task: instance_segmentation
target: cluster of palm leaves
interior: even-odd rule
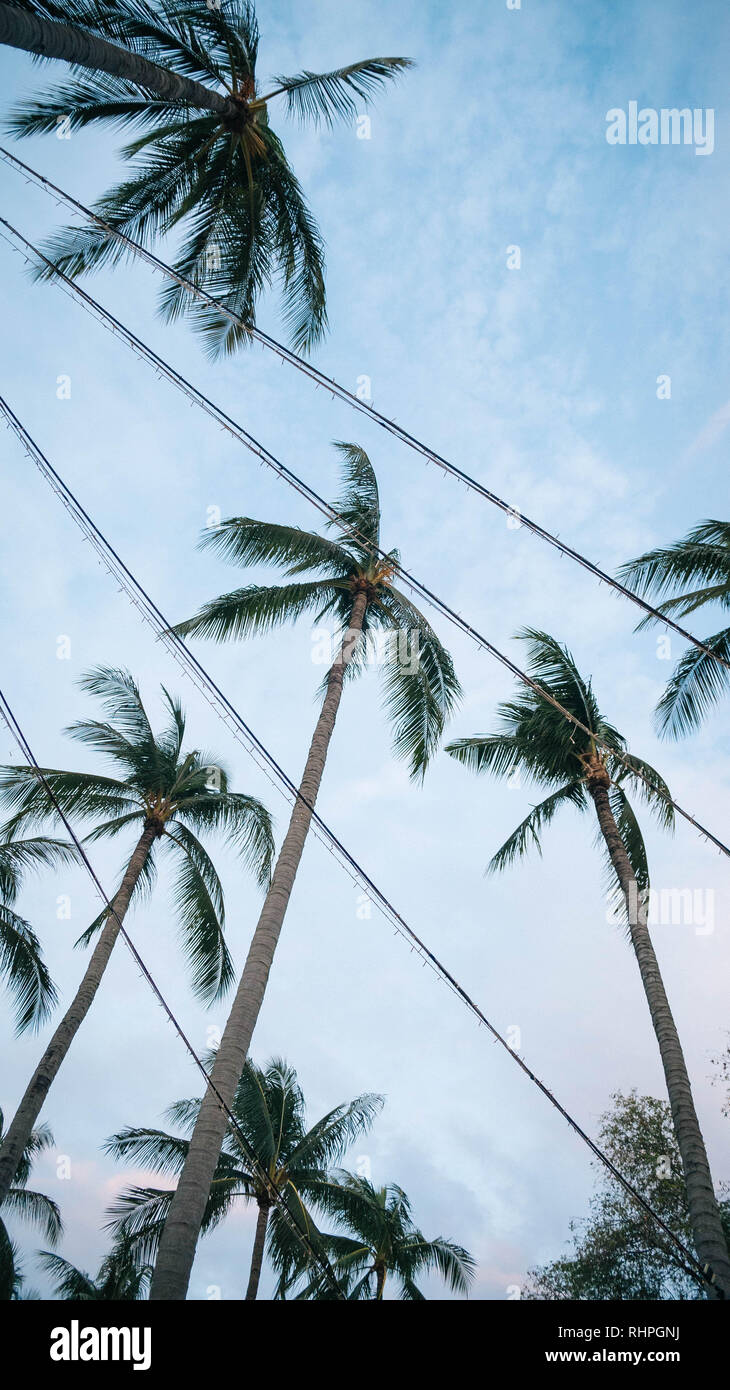
[[[114,43],[138,58],[138,74],[93,70],[55,86],[52,92],[24,104],[10,119],[9,128],[17,137],[56,131],[59,120],[69,120],[71,130],[99,123],[143,131],[121,151],[132,166],[131,176],[105,194],[94,208],[110,227],[144,243],[180,229],[183,236],[173,268],[252,325],[260,294],[274,283],[281,291],[284,315],[294,347],[307,350],[327,329],[323,239],[268,113],[283,101],[288,115],[314,125],[352,119],[359,107],[411,65],[407,58],[385,57],[356,62],[322,75],[304,71],[291,76],[276,76],[262,86],[257,71],[259,28],[250,0],[226,0],[207,6],[199,0],[70,0],[69,4],[16,0],[16,7]],[[121,259],[125,247],[110,231],[74,227],[62,231],[49,243],[49,257],[71,275]],[[231,350],[246,339],[246,327],[234,324],[208,303],[197,301],[183,288],[168,282],[160,297],[163,314],[169,321],[184,313],[190,315],[215,352]],[[188,80],[181,102],[155,96],[155,68]],[[206,107],[206,94],[217,97],[216,110]]]
[[[436,1269],[457,1293],[466,1291],[472,1262],[462,1247],[421,1236],[403,1191],[331,1168],[377,1110],[377,1097],[361,1097],[305,1130],[303,1102],[294,1074],[278,1061],[259,1071],[250,1060],[250,1046],[312,819],[343,690],[367,665],[368,640],[378,633],[415,640],[416,662],[393,655],[380,668],[395,752],[419,781],[438,750],[461,693],[451,658],[425,617],[397,584],[398,551],[382,549],[379,492],[371,461],[356,443],[339,443],[344,486],[327,536],[240,515],[206,531],[202,543],[233,564],[278,566],[282,584],[245,584],[212,600],[177,626],[178,636],[237,642],[307,616],[334,622],[337,652],[323,683],[320,709],[293,813],[277,855],[268,810],[255,798],[233,789],[219,760],[185,746],[185,719],[178,700],[163,690],[167,725],[156,735],[133,677],[126,670],[95,669],[81,682],[106,718],[79,721],[68,732],[106,762],[98,773],[10,766],[0,772],[0,795],[9,815],[0,833],[0,971],[12,995],[19,1029],[44,1026],[57,1002],[37,933],[16,911],[25,875],[78,858],[78,844],[58,837],[60,827],[86,822],[88,842],[121,835],[130,843],[118,889],[80,940],[92,949],[87,968],[26,1089],[0,1148],[0,1205],[36,1215],[44,1209],[50,1238],[60,1227],[26,1187],[32,1157],[51,1141],[35,1121],[98,991],[128,911],[153,885],[165,851],[175,874],[175,909],[194,994],[205,1003],[225,996],[237,975],[226,937],[223,887],[205,841],[215,835],[232,846],[265,895],[220,1045],[208,1062],[210,1083],[200,1100],[179,1102],[169,1116],[183,1134],[127,1128],[110,1141],[110,1150],[177,1179],[175,1187],[128,1189],[111,1215],[116,1244],[93,1280],[50,1251],[43,1258],[63,1297],[184,1298],[200,1231],[214,1228],[238,1198],[256,1203],[258,1217],[248,1296],[255,1296],[266,1247],[281,1298],[327,1298],[332,1291],[319,1267],[303,1261],[291,1224],[303,1223],[349,1299],[382,1298],[389,1277],[405,1299],[419,1299],[418,1274]],[[66,0],[11,0],[0,4],[0,41],[73,65],[71,78],[24,103],[9,119],[13,134],[24,136],[102,122],[139,132],[122,152],[132,172],[95,205],[104,226],[61,230],[48,245],[49,264],[73,276],[126,256],[125,235],[148,247],[170,234],[178,239],[174,271],[197,288],[167,280],[160,307],[167,319],[189,313],[215,353],[247,342],[263,292],[278,283],[293,346],[306,352],[326,331],[323,240],[270,119],[281,100],[288,115],[317,124],[348,118],[410,64],[404,57],[373,58],[319,74],[306,71],[262,83],[258,70],[259,32],[250,0]],[[502,777],[520,772],[546,794],[491,859],[491,869],[505,869],[534,846],[561,807],[591,814],[625,917],[663,1062],[696,1252],[730,1291],[730,1263],[683,1054],[647,926],[649,865],[637,807],[646,806],[664,829],[672,830],[672,800],[660,773],[628,750],[566,646],[547,633],[524,629],[530,685],[500,708],[496,732],[453,740],[446,752],[476,772]],[[708,520],[673,547],[651,551],[625,567],[622,577],[674,616],[730,601],[730,525]],[[658,709],[659,730],[675,736],[695,729],[727,687],[730,629],[722,629],[681,659]],[[4,1226],[0,1252],[6,1296],[18,1296],[24,1277]],[[263,1188],[239,1141],[243,1133],[268,1176]]]
[[[425,1298],[415,1279],[430,1272],[440,1274],[454,1292],[466,1294],[474,1272],[474,1260],[465,1249],[442,1237],[428,1240],[414,1224],[407,1195],[393,1184],[377,1189],[366,1177],[333,1168],[354,1140],[366,1133],[383,1105],[383,1097],[368,1093],[338,1106],[308,1128],[303,1094],[295,1071],[281,1059],[272,1059],[263,1069],[248,1060],[240,1080],[202,1224],[203,1235],[216,1228],[238,1204],[255,1205],[257,1218],[245,1300],[256,1300],[265,1256],[275,1276],[274,1299],[330,1299],[333,1289],[313,1262],[311,1253],[325,1257],[345,1300],[382,1299],[387,1277],[405,1301]],[[123,1189],[109,1211],[107,1226],[114,1240],[94,1277],[52,1250],[38,1252],[41,1267],[51,1279],[57,1297],[77,1301],[135,1301],[147,1295],[172,1189],[135,1185]],[[200,1110],[200,1099],[182,1100],[168,1108],[167,1117],[182,1135],[154,1128],[124,1128],[104,1145],[113,1156],[169,1178],[178,1176],[189,1150],[187,1137]],[[33,1132],[4,1209],[40,1226],[53,1244],[63,1232],[58,1208],[46,1196],[26,1189],[33,1159],[54,1143],[46,1127]],[[16,1249],[0,1221],[0,1297],[30,1299]],[[333,1232],[319,1229],[324,1219],[334,1223]]]

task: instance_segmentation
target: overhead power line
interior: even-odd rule
[[[453,975],[412,928],[302,794],[184,642],[95,523],[37,445],[4,399],[0,396],[0,410],[30,457],[98,554],[101,561],[185,673],[189,676],[236,738],[286,796],[300,801],[311,812],[313,831],[361,886],[389,923],[488,1031],[615,1179],[639,1206],[657,1223],[701,1283],[726,1296],[710,1266],[699,1261],[609,1158],[512,1047]]]
[[[389,432],[407,446],[465,485],[468,489],[494,505],[534,534],[640,608],[645,614],[662,623],[717,663],[730,670],[730,662],[683,627],[574,548],[501,498],[472,476],[420,441],[393,420],[377,411],[371,402],[365,401],[271,336],[242,318],[189,279],[181,275],[159,257],[102,219],[93,211],[5,149],[0,146],[0,156],[12,167],[22,172],[40,187],[114,236],[140,258],[236,325],[245,328],[250,337],[332,394]]]
[[[132,350],[179,389],[288,484],[341,529],[347,538],[356,539],[362,547],[384,560],[407,586],[492,657],[578,729],[592,738],[596,745],[622,763],[632,775],[668,805],[722,852],[730,857],[730,848],[634,765],[630,753],[620,753],[581,721],[539,683],[531,677],[427,586],[415,577],[381,547],[355,529],[303,479],[279,460],[272,453],[104,307],[61,270],[4,218],[0,217],[0,224],[39,262],[53,269],[57,282],[115,335],[122,338]]]
[[[255,1175],[263,1185],[273,1203],[279,1207],[286,1223],[295,1234],[310,1260],[317,1264],[338,1298],[344,1301],[345,1297],[326,1254],[315,1249],[307,1233],[301,1229],[288,1207],[285,1199],[251,1146],[236,1117],[223,1099],[166,999],[125,928],[102,885],[80,839],[58,801],[50,783],[36,760],[25,735],[4,694],[0,688],[0,715],[31,770],[44,790],[66,830],[82,863],[111,917],[116,921],[119,931],[137,966],[202,1076],[234,1130]]]

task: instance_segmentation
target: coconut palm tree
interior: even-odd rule
[[[625,908],[627,924],[658,1042],[683,1167],[694,1240],[701,1260],[711,1265],[722,1288],[730,1295],[730,1263],[710,1171],[679,1036],[669,1005],[647,923],[649,877],[645,844],[628,790],[643,800],[664,829],[673,829],[673,813],[664,779],[647,763],[626,751],[626,740],[602,715],[591,682],[584,679],[567,649],[545,633],[526,628],[518,636],[529,645],[528,673],[536,684],[561,704],[592,732],[584,734],[530,687],[517,698],[499,706],[500,726],[496,733],[455,740],[446,751],[471,770],[503,777],[521,773],[548,792],[497,851],[489,866],[492,871],[505,869],[534,846],[541,852],[541,834],[562,806],[595,813],[610,872]]]
[[[220,998],[233,980],[233,968],[224,937],[224,899],[218,873],[196,832],[216,832],[235,847],[262,887],[268,883],[273,846],[270,815],[258,800],[230,789],[225,770],[199,751],[183,752],[186,723],[181,704],[162,688],[168,721],[161,734],[155,736],[135,681],[127,671],[99,667],[82,678],[80,688],[99,699],[108,720],[80,720],[67,731],[75,739],[109,759],[122,776],[43,769],[43,775],[61,811],[74,820],[91,820],[95,823],[86,841],[96,841],[135,829],[138,837],[109,910],[105,907],[79,940],[86,944],[99,935],[78,991],[50,1040],[21,1101],[0,1152],[0,1203],[11,1182],[18,1162],[51,1085],[93,1001],[129,907],[154,886],[158,845],[168,850],[176,866],[175,904],[195,994],[208,1002]],[[12,812],[4,833],[10,841],[24,827],[51,819],[56,813],[46,789],[30,766],[0,768],[0,796]]]
[[[87,1301],[138,1301],[146,1296],[152,1272],[151,1266],[140,1264],[130,1242],[121,1241],[116,1243],[102,1262],[97,1273],[94,1277],[76,1267],[61,1256],[49,1251],[39,1252],[39,1260],[42,1266],[53,1278],[55,1297],[62,1300]]]
[[[74,846],[44,836],[29,839],[0,844],[0,973],[14,998],[16,1023],[16,1031],[20,1033],[29,1027],[38,1028],[47,1020],[57,1000],[56,990],[44,961],[39,940],[31,925],[14,910],[24,875],[28,870],[67,862],[76,857]]]
[[[54,1138],[47,1126],[43,1125],[31,1133],[24,1147],[20,1162],[17,1166],[13,1185],[6,1194],[2,1203],[3,1216],[16,1217],[40,1227],[50,1244],[56,1244],[62,1233],[63,1228],[58,1204],[44,1194],[28,1189],[33,1163],[39,1155],[53,1147]],[[21,1291],[25,1282],[15,1244],[9,1237],[4,1221],[0,1218],[0,1300],[5,1301],[24,1297]],[[0,1109],[0,1145],[4,1135],[4,1116]]]
[[[383,560],[371,547],[380,545],[381,517],[377,481],[369,458],[356,444],[339,443],[345,481],[337,509],[348,535],[335,539],[282,524],[235,517],[204,533],[203,543],[232,561],[244,564],[273,563],[284,569],[285,583],[275,586],[250,585],[216,598],[176,629],[182,635],[209,636],[221,641],[262,633],[309,613],[333,618],[340,631],[340,644],[324,683],[324,696],[294,808],[212,1072],[214,1086],[228,1105],[233,1100],[256,1022],[311,821],[346,677],[362,671],[368,652],[367,644],[379,637],[388,644],[381,668],[386,710],[393,723],[395,752],[408,760],[413,777],[422,776],[460,692],[451,659],[422,613],[394,584],[395,549]],[[198,1235],[225,1128],[225,1117],[210,1089],[202,1104],[188,1154],[162,1238],[150,1298],[184,1299]]]
[[[9,119],[9,129],[18,136],[56,131],[63,120],[70,130],[95,123],[142,128],[143,133],[122,149],[122,157],[132,162],[132,176],[109,190],[94,207],[106,223],[145,245],[180,228],[184,235],[173,267],[252,325],[259,294],[275,280],[281,289],[285,317],[294,349],[307,351],[326,330],[323,242],[281,141],[269,123],[269,107],[284,99],[288,115],[316,124],[351,118],[389,81],[411,65],[404,57],[366,59],[320,75],[307,71],[261,84],[257,74],[259,30],[250,0],[224,0],[207,6],[200,0],[78,0],[60,4],[36,0],[17,0],[0,6],[0,41],[92,70],[91,74],[65,81],[48,94],[24,103]],[[70,276],[129,254],[117,238],[100,227],[66,227],[48,243],[47,254]],[[161,310],[168,320],[188,312],[206,336],[212,351],[232,350],[248,338],[246,332],[169,280],[161,293]],[[47,267],[37,272],[41,279],[53,274]]]
[[[377,1189],[367,1178],[340,1171],[320,1201],[337,1224],[353,1234],[322,1234],[321,1240],[348,1301],[383,1300],[387,1279],[395,1284],[402,1300],[419,1301],[426,1298],[415,1281],[422,1275],[434,1271],[440,1274],[454,1293],[467,1294],[475,1269],[475,1261],[466,1249],[442,1237],[427,1239],[412,1221],[410,1202],[405,1192],[394,1183]],[[300,1299],[328,1299],[334,1295],[317,1274],[308,1280],[295,1296]],[[279,1285],[282,1295],[296,1283],[296,1274]]]
[[[651,596],[661,611],[672,617],[681,617],[714,603],[721,609],[730,610],[730,523],[714,520],[705,520],[689,531],[683,539],[667,547],[651,550],[621,567],[620,576],[642,596]],[[710,710],[730,687],[730,670],[698,648],[692,647],[680,659],[657,707],[657,723],[661,734],[676,738],[696,730]],[[730,662],[730,627],[725,627],[703,640],[703,645],[726,662]],[[639,630],[655,620],[648,616],[637,626]]]
[[[368,1130],[383,1103],[383,1097],[367,1093],[336,1107],[308,1129],[304,1097],[295,1070],[276,1057],[260,1068],[249,1060],[244,1067],[232,1108],[236,1126],[229,1121],[201,1227],[203,1233],[216,1227],[239,1199],[256,1202],[258,1212],[246,1300],[256,1300],[268,1232],[269,1249],[277,1269],[291,1262],[291,1245],[300,1250],[296,1237],[271,1194],[271,1185],[279,1193],[296,1223],[315,1241],[318,1229],[309,1209],[329,1182],[329,1166],[340,1160],[352,1141]],[[140,1259],[153,1259],[173,1192],[156,1188],[134,1186],[124,1190],[111,1210],[114,1238],[134,1241]],[[156,1129],[126,1128],[109,1140],[105,1149],[120,1159],[131,1160],[171,1177],[180,1174],[189,1148],[188,1140]],[[200,1099],[179,1101],[167,1110],[167,1119],[188,1133],[192,1132],[201,1104]],[[270,1181],[266,1184],[251,1157],[252,1151]]]

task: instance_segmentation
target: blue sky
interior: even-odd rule
[[[329,67],[379,53],[409,54],[419,65],[372,111],[369,141],[348,127],[304,131],[272,113],[327,240],[330,334],[314,360],[352,389],[367,374],[376,406],[609,570],[648,546],[676,538],[699,518],[726,516],[728,420],[727,231],[729,217],[726,80],[730,31],[724,5],[642,4],[475,3],[261,3],[261,74]],[[374,1180],[405,1186],[422,1229],[463,1242],[480,1260],[474,1298],[502,1300],[530,1266],[559,1254],[593,1187],[588,1154],[504,1054],[378,918],[357,918],[357,890],[316,841],[308,845],[254,1044],[257,1059],[281,1053],[298,1069],[314,1117],[364,1089],[387,1095],[383,1117],[350,1157],[368,1156]],[[441,754],[420,789],[392,757],[375,674],[347,691],[319,805],[324,818],[501,1028],[520,1027],[522,1053],[591,1132],[615,1089],[664,1094],[659,1059],[631,950],[607,917],[604,876],[590,825],[568,813],[547,833],[544,854],[497,879],[484,879],[484,864],[537,797],[471,776]],[[726,704],[692,741],[659,744],[651,716],[672,664],[657,657],[657,633],[633,634],[635,611],[551,550],[258,348],[212,365],[186,326],[166,327],[155,318],[156,279],[133,264],[98,276],[88,288],[322,493],[337,493],[336,438],[368,448],[381,482],[385,545],[516,660],[515,630],[528,623],[567,641],[629,745],[663,770],[675,797],[725,838],[728,798]],[[176,620],[237,581],[236,572],[194,548],[210,507],[315,526],[314,512],[59,292],[30,282],[18,256],[1,243],[5,328],[1,353],[6,398],[163,609]],[[9,434],[2,437],[4,687],[41,762],[92,764],[60,731],[89,708],[73,682],[93,663],[127,664],[157,712],[159,682],[174,684],[186,702],[193,741],[219,750],[241,788],[262,796],[284,830],[287,807],[154,642]],[[191,1066],[121,948],[44,1112],[57,1144],[34,1178],[63,1205],[66,1257],[92,1269],[104,1251],[103,1209],[131,1174],[102,1155],[102,1140],[125,1124],[157,1124],[166,1105],[197,1090]],[[715,893],[715,931],[699,936],[691,925],[657,926],[654,938],[687,1056],[716,1179],[728,1178],[726,1135],[710,1059],[723,1047],[729,955],[727,866],[684,825],[670,841],[645,823],[654,885]],[[311,632],[305,623],[265,641],[194,649],[292,777],[300,772],[316,714]],[[84,965],[70,945],[97,911],[88,882],[72,871],[29,885],[22,907],[42,934],[53,973],[67,999]],[[178,952],[164,874],[154,900],[134,915],[133,936],[199,1048],[226,1018],[223,1005],[204,1012],[193,1002]],[[608,146],[605,112],[628,103],[715,109],[715,152],[701,159],[691,147]],[[99,195],[114,176],[118,135],[90,132],[25,142],[19,155],[83,200]],[[200,1246],[190,1296],[241,1297],[255,1217],[242,1209]],[[466,692],[452,735],[488,730],[509,676],[437,618]],[[3,166],[3,213],[33,239],[46,235],[64,214]],[[222,856],[231,948],[242,963],[260,900],[231,857]],[[38,1038],[16,1040],[4,1019],[2,1106],[11,1111],[39,1053]],[[17,52],[0,54],[5,106],[51,77]],[[124,852],[121,844],[93,854],[105,882],[112,885]],[[72,921],[56,920],[56,894],[71,894]],[[262,306],[261,325],[277,332],[276,302]],[[71,1179],[56,1178],[56,1153],[71,1158]],[[56,398],[58,376],[71,377],[71,399]],[[671,376],[671,400],[657,399],[659,376]],[[71,659],[56,659],[58,636],[70,637]],[[521,269],[506,267],[511,245],[521,247]],[[0,758],[15,758],[4,734]]]

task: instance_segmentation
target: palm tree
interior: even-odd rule
[[[377,481],[369,458],[357,445],[339,443],[345,481],[337,510],[349,534],[338,540],[277,523],[234,517],[205,533],[202,540],[229,560],[246,564],[273,563],[283,568],[287,582],[274,587],[251,585],[215,599],[176,629],[182,635],[211,636],[220,641],[264,632],[309,613],[332,616],[340,627],[341,643],[324,682],[324,696],[294,808],[212,1072],[212,1082],[227,1104],[232,1102],[251,1041],[318,794],[345,679],[363,670],[367,642],[379,634],[390,643],[382,669],[386,710],[393,722],[395,752],[409,761],[413,776],[422,776],[460,692],[450,657],[423,615],[393,583],[396,550],[382,559],[372,551],[380,542],[381,517]],[[199,1231],[225,1128],[225,1117],[210,1089],[202,1104],[189,1151],[161,1241],[150,1298],[180,1299],[185,1296]]]
[[[592,732],[583,733],[531,688],[499,708],[501,726],[495,734],[459,739],[446,747],[451,755],[475,772],[490,772],[501,778],[521,772],[542,788],[551,788],[547,797],[538,803],[491,859],[490,870],[502,870],[540,844],[541,833],[561,807],[569,805],[582,812],[594,809],[610,872],[617,883],[661,1055],[676,1136],[682,1158],[694,1241],[702,1262],[711,1264],[721,1287],[730,1295],[730,1263],[708,1162],[683,1053],[647,925],[648,869],[646,851],[636,814],[627,796],[627,788],[643,799],[664,829],[673,829],[673,812],[665,782],[649,764],[627,752],[625,738],[602,716],[591,683],[583,679],[567,649],[545,633],[527,629],[518,635],[529,644],[528,672],[538,688],[547,692]]]
[[[267,1237],[270,1254],[277,1268],[289,1267],[292,1245],[299,1251],[297,1239],[270,1192],[272,1186],[285,1201],[292,1219],[315,1241],[317,1236],[316,1224],[309,1209],[329,1183],[329,1169],[357,1137],[366,1132],[384,1102],[381,1096],[365,1094],[335,1108],[307,1129],[304,1097],[294,1070],[277,1057],[260,1068],[249,1060],[244,1067],[232,1108],[236,1123],[229,1122],[208,1198],[201,1229],[209,1232],[225,1217],[239,1198],[257,1203],[258,1213],[246,1300],[256,1300]],[[140,1259],[153,1258],[173,1193],[169,1190],[134,1186],[123,1191],[112,1211],[111,1228],[117,1238],[134,1241]],[[179,1174],[187,1156],[189,1141],[159,1130],[126,1128],[109,1140],[105,1149],[121,1159],[131,1159],[167,1176]],[[169,1120],[189,1133],[193,1128],[201,1106],[201,1100],[179,1101],[166,1112]],[[268,1185],[251,1159],[251,1150],[269,1179]]]
[[[47,1020],[57,1000],[57,993],[44,961],[39,940],[31,925],[15,912],[14,908],[25,873],[30,869],[67,862],[77,856],[72,845],[45,837],[34,838],[0,844],[0,974],[4,976],[15,1001],[16,1031],[20,1033],[29,1027],[37,1029]]]
[[[62,1233],[63,1228],[58,1205],[46,1195],[27,1188],[34,1160],[42,1153],[53,1147],[54,1139],[48,1127],[44,1125],[31,1132],[16,1169],[14,1184],[5,1195],[2,1205],[4,1216],[14,1216],[41,1227],[47,1240],[54,1245]],[[24,1280],[21,1270],[16,1246],[9,1236],[4,1221],[0,1219],[0,1300],[5,1301],[20,1298]],[[4,1116],[0,1109],[0,1145],[4,1134]]]
[[[683,539],[668,547],[652,550],[620,567],[621,578],[642,596],[651,595],[661,611],[671,616],[681,617],[714,603],[724,610],[730,609],[730,523],[714,520],[705,520],[692,529]],[[730,627],[725,627],[703,640],[703,645],[722,660],[717,660],[695,647],[690,648],[679,661],[657,708],[657,722],[661,733],[675,738],[696,730],[710,709],[730,687],[730,672],[720,661],[730,662]],[[654,620],[648,616],[638,625],[641,629]]]
[[[281,142],[269,123],[269,105],[284,97],[288,115],[316,124],[351,118],[377,91],[411,65],[406,58],[386,57],[357,62],[324,74],[305,71],[260,85],[256,70],[259,34],[255,11],[249,0],[224,0],[208,7],[200,0],[72,0],[61,5],[38,0],[0,4],[0,41],[91,69],[93,74],[67,81],[45,96],[25,103],[10,117],[9,128],[17,137],[57,130],[59,121],[69,121],[69,130],[101,122],[145,131],[122,149],[122,157],[133,162],[132,176],[103,195],[94,209],[111,227],[146,244],[185,225],[185,234],[174,268],[253,326],[258,295],[275,280],[281,288],[285,318],[295,350],[308,350],[327,328],[322,239]],[[70,276],[125,256],[125,248],[109,231],[89,226],[65,228],[49,242],[48,255]],[[161,294],[161,312],[170,320],[187,311],[207,337],[212,351],[234,350],[249,334],[168,280]],[[37,274],[46,279],[54,273],[46,267]]]
[[[368,1179],[343,1172],[336,1174],[321,1202],[336,1222],[352,1234],[322,1235],[321,1239],[348,1300],[383,1299],[387,1278],[393,1280],[399,1289],[399,1297],[410,1302],[426,1298],[416,1284],[417,1277],[432,1271],[439,1272],[453,1292],[467,1294],[476,1266],[473,1258],[466,1249],[442,1237],[427,1239],[412,1221],[410,1202],[405,1192],[394,1183],[377,1189]],[[319,1275],[309,1279],[296,1296],[301,1299],[327,1299],[334,1296]],[[287,1282],[281,1281],[280,1292],[284,1295],[296,1280],[295,1276]]]
[[[43,775],[61,811],[75,820],[88,818],[96,822],[86,841],[98,841],[135,827],[140,833],[109,911],[105,907],[79,940],[86,945],[98,932],[98,939],[78,990],[51,1039],[21,1101],[0,1153],[0,1203],[11,1184],[19,1159],[53,1081],[95,997],[129,906],[154,886],[158,841],[170,851],[177,866],[175,902],[195,994],[208,1002],[220,998],[233,980],[233,966],[224,938],[224,899],[218,873],[195,831],[218,832],[235,847],[262,887],[268,884],[273,847],[270,815],[258,800],[230,789],[226,772],[197,750],[184,754],[185,716],[179,702],[162,689],[169,722],[161,734],[155,736],[136,684],[127,671],[99,667],[81,679],[81,688],[99,699],[108,721],[80,720],[67,731],[72,737],[106,756],[123,773],[120,778],[98,774],[43,769]],[[0,794],[13,813],[4,831],[10,841],[21,828],[47,819],[55,814],[46,789],[30,766],[0,769]]]
[[[139,1264],[131,1244],[122,1240],[116,1243],[102,1262],[95,1278],[79,1269],[58,1254],[46,1251],[39,1253],[40,1263],[53,1278],[55,1285],[55,1295],[58,1299],[80,1301],[138,1301],[146,1296],[152,1272],[150,1265]]]

